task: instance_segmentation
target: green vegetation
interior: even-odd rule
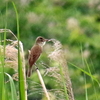
[[[56,39],[60,41],[63,47],[65,57],[68,65],[68,69],[72,84],[73,91],[75,100],[100,100],[100,80],[99,82],[100,74],[100,18],[100,0],[12,0],[14,1],[12,4],[11,0],[0,0],[0,29],[10,29],[5,31],[0,30],[0,87],[0,100],[18,100],[19,97],[21,100],[25,100],[26,96],[25,91],[26,88],[25,83],[25,79],[23,69],[24,63],[24,59],[27,67],[28,67],[28,51],[34,43],[37,36],[42,36],[46,38],[52,38]],[[47,89],[48,89],[49,93],[53,100],[66,100],[67,96],[66,95],[65,81],[63,76],[62,67],[57,61],[50,60],[48,57],[49,53],[53,51],[52,43],[47,43],[44,48],[43,53],[37,63]],[[31,77],[32,78],[27,78],[27,84],[28,100],[47,100],[42,88],[38,77],[36,71],[35,71]],[[11,61],[17,61],[15,58],[18,57],[18,61],[17,65],[15,62],[8,64],[8,62],[5,63],[5,60],[9,60],[7,55],[5,55],[8,48],[6,47],[9,43],[14,52],[12,52],[14,59],[12,60],[10,56]],[[25,58],[20,54],[20,40],[23,44],[23,46],[25,53]],[[19,74],[19,82],[12,79],[16,69]],[[16,39],[19,39],[18,46],[12,47],[13,43]],[[14,67],[12,70],[11,66],[19,66],[18,68]],[[17,38],[12,34],[12,31],[17,37]],[[6,68],[3,66],[9,66],[10,68]],[[16,49],[19,51],[16,53]],[[19,56],[16,57],[16,54]],[[7,41],[7,39],[11,39]],[[58,67],[60,70],[59,72]]]

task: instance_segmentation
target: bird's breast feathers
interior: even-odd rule
[[[42,46],[36,45],[34,46],[33,46],[31,50],[31,54],[41,54],[42,52],[42,48],[40,47]]]

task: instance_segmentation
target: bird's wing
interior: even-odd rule
[[[40,47],[36,45],[37,46],[32,47],[31,51],[29,55],[29,64],[31,68],[32,66],[36,61],[39,57],[42,52],[42,51],[41,47]]]

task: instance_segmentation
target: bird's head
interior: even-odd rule
[[[45,37],[40,36],[36,38],[36,44],[37,44],[41,46],[45,45],[46,42],[50,40],[48,39],[43,38]]]

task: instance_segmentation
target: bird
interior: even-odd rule
[[[45,39],[44,37],[40,36],[39,35],[36,39],[35,43],[29,52],[29,55],[28,60],[29,66],[27,74],[27,77],[30,77],[32,73],[32,66],[35,65],[36,62],[40,56],[42,52],[43,48],[43,47],[48,40],[49,42],[49,39]]]

